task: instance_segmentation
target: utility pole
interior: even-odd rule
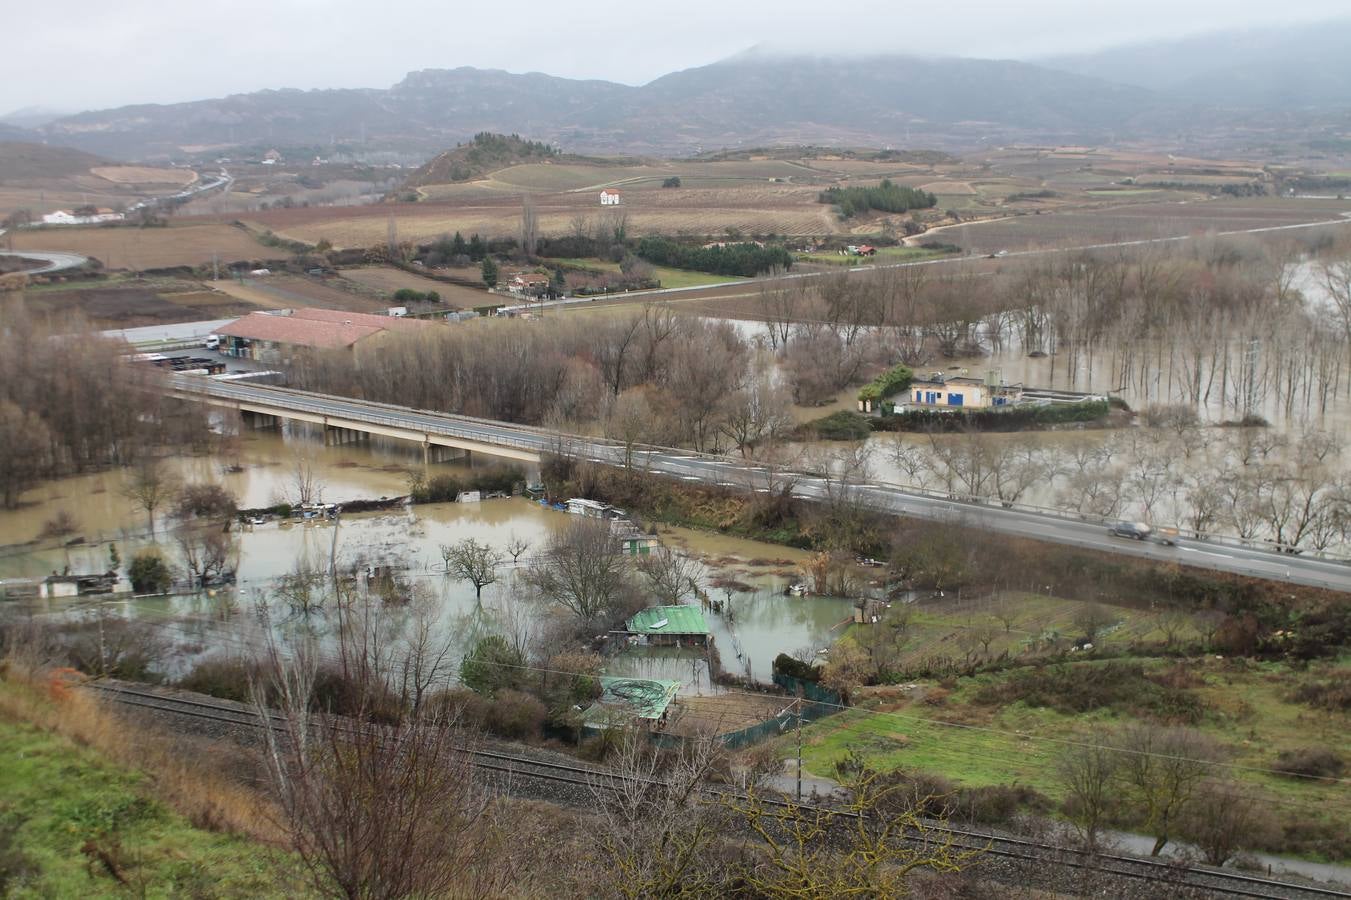
[[[803,699],[799,696],[796,702],[795,728],[796,734],[796,800],[800,803],[802,799],[802,749],[801,728],[802,712],[801,705]]]

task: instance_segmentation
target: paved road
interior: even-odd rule
[[[841,272],[850,275],[887,269],[981,263],[989,257],[957,255],[909,262],[877,263],[824,271],[802,272],[743,279],[712,285],[659,289],[582,297],[574,297],[536,303],[511,305],[503,308],[503,313],[562,308],[580,308],[592,304],[610,304],[667,300],[694,299],[707,295],[713,298],[750,295],[758,292],[760,283],[772,281],[816,279],[837,275]],[[1140,247],[1191,241],[1197,235],[1185,234],[1158,238],[1138,239],[1084,245],[1040,248],[1002,253],[994,262],[1001,262],[1016,258],[1072,253],[1106,249]],[[1216,237],[1265,234],[1322,227],[1351,225],[1351,210],[1335,218],[1303,223],[1207,233],[1205,237]],[[729,289],[740,289],[740,293],[728,294]],[[983,223],[977,222],[968,225],[977,226]]]
[[[44,251],[26,250],[12,253],[0,252],[0,254],[28,259],[44,260],[46,264],[40,267],[23,270],[25,274],[36,275],[53,273],[82,266],[87,262],[88,258],[75,253]]]
[[[1101,522],[952,499],[884,483],[843,486],[803,472],[789,476],[738,460],[661,448],[635,450],[634,465],[649,471],[686,480],[765,492],[791,478],[795,497],[818,501],[845,490],[872,509],[910,517],[945,522],[1103,552],[1179,563],[1196,567],[1342,591],[1351,591],[1351,565],[1340,561],[1282,554],[1239,544],[1208,540],[1183,540],[1176,548],[1111,536]],[[175,387],[185,393],[207,395],[222,401],[251,404],[375,424],[395,425],[409,430],[546,453],[563,452],[611,465],[623,465],[625,449],[617,443],[494,421],[417,410],[283,388],[217,382],[193,376],[175,376]]]

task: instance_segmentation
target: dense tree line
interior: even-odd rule
[[[748,242],[705,247],[681,243],[666,237],[652,236],[640,239],[636,254],[652,264],[724,275],[755,276],[777,268],[788,269],[792,264],[792,255],[781,245],[762,246],[756,243]]]
[[[894,213],[903,213],[911,210],[933,208],[938,200],[935,195],[920,189],[897,185],[885,178],[877,187],[832,187],[820,193],[818,201],[838,207],[841,217],[846,218],[872,210]]]
[[[0,340],[0,493],[6,506],[16,504],[22,492],[43,477],[127,464],[165,444],[190,449],[205,444],[209,437],[203,413],[194,405],[164,397],[159,391],[148,389],[162,374],[153,368],[131,364],[126,359],[127,345],[84,332],[55,335],[18,310],[7,310]]]
[[[552,424],[571,430],[603,430],[624,441],[678,444],[703,449],[742,447],[779,428],[789,401],[769,376],[766,360],[752,353],[730,324],[678,316],[665,307],[654,306],[607,320],[559,318],[547,330],[529,322],[510,320],[478,321],[466,326],[446,326],[395,337],[354,357],[346,352],[314,353],[296,361],[291,375],[298,387],[423,408],[529,424]]]

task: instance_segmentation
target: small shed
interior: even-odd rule
[[[567,511],[571,514],[594,518],[606,518],[606,512],[611,508],[606,504],[585,498],[573,498],[566,501]]]
[[[621,194],[619,190],[608,188],[600,191],[600,206],[619,206],[621,203]]]
[[[648,644],[657,646],[698,647],[708,646],[709,630],[700,607],[689,605],[649,607],[640,611],[627,621],[626,630],[629,635],[635,636]]]
[[[677,681],[600,676],[602,695],[582,713],[584,727],[595,732],[617,727],[639,726],[656,731],[664,729],[669,708],[676,696],[681,684]]]
[[[659,538],[639,533],[632,533],[619,538],[625,555],[634,556],[649,556],[660,544]]]

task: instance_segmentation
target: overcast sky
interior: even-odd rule
[[[710,63],[759,43],[789,49],[910,50],[921,47],[933,54],[1025,58],[1226,28],[1300,23],[1347,15],[1347,0],[1286,0],[1278,5],[1249,0],[958,0],[932,5],[873,0],[836,4],[802,0],[518,0],[514,3],[443,0],[51,0],[34,2],[15,1],[5,11],[6,50],[0,84],[0,114],[26,107],[80,110],[143,102],[175,102],[276,87],[388,87],[411,70],[467,65],[641,84],[670,71]]]

